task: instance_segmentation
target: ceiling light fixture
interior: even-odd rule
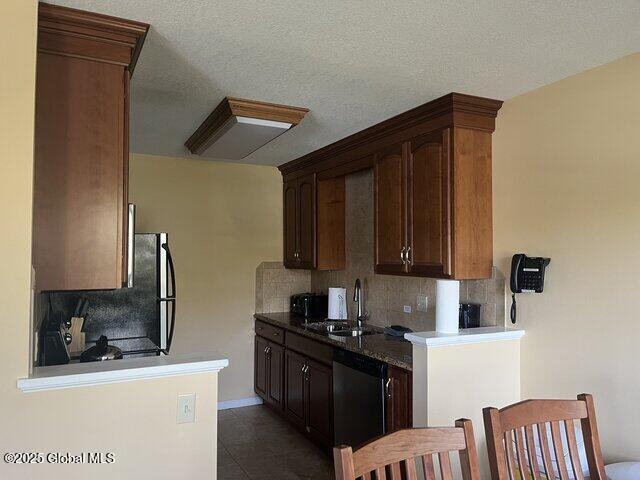
[[[309,109],[229,97],[226,97],[204,121],[184,144],[192,154],[210,158],[234,160],[243,159],[275,138],[296,125],[303,119]]]

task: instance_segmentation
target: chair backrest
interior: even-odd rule
[[[438,457],[437,462],[441,480],[453,480],[453,475],[449,453],[454,451],[459,453],[463,480],[480,480],[476,447],[472,422],[466,418],[455,421],[455,427],[405,429],[380,437],[365,444],[353,452],[350,446],[342,446],[334,448],[334,461],[337,480],[354,480],[360,478],[364,480],[418,480],[418,472],[416,466],[416,460],[421,462],[425,480],[436,480],[434,454]]]
[[[520,478],[528,478],[534,480],[559,478],[563,480],[569,479],[584,480],[583,469],[576,439],[575,422],[580,421],[590,480],[606,480],[592,395],[582,394],[575,400],[528,400],[511,405],[500,410],[493,408],[483,408],[485,430],[492,480],[514,480]],[[565,456],[563,438],[568,450],[568,460]]]

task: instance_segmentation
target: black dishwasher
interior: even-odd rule
[[[334,445],[348,445],[354,448],[371,439],[384,434],[386,429],[385,420],[385,382],[387,375],[387,364],[359,354],[335,348],[333,358],[334,440]]]

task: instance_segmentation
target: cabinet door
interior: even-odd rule
[[[284,230],[283,234],[284,250],[284,265],[288,268],[293,268],[297,267],[298,233],[297,180],[284,182],[283,189]]]
[[[450,184],[449,159],[450,129],[445,129],[413,139],[410,143],[407,178],[408,178],[408,221],[409,273],[445,277],[451,274],[450,223]]]
[[[374,172],[375,248],[375,273],[405,273],[405,263],[402,256],[403,248],[406,248],[406,234],[405,165],[403,153],[404,147],[401,143],[375,154]]]
[[[267,400],[268,384],[268,378],[267,373],[268,369],[266,357],[266,350],[269,343],[261,337],[257,336],[255,338],[254,361],[254,388],[256,393],[265,400]]]
[[[306,376],[307,417],[306,428],[307,432],[319,443],[326,446],[331,446],[333,439],[332,405],[333,401],[332,386],[332,369],[324,365],[308,359],[307,362],[308,368]]]
[[[412,428],[412,374],[396,367],[388,366],[386,390],[386,432],[390,433],[397,430],[405,428]]]
[[[305,358],[297,353],[285,349],[285,412],[289,419],[300,428],[304,428],[305,424],[305,382],[303,370],[305,366]]]
[[[122,287],[124,258],[126,206],[124,202],[125,176],[129,153],[125,149],[126,99],[127,82],[124,68],[118,65],[40,52],[38,58],[36,89],[33,233],[33,259],[36,272],[37,290],[52,290],[116,289]]]
[[[299,226],[298,231],[298,268],[313,269],[316,265],[316,184],[315,173],[298,179],[298,222]]]
[[[269,342],[269,348],[267,357],[268,369],[268,389],[267,402],[276,407],[282,410],[283,402],[283,379],[284,357],[284,348],[281,346],[271,342]]]

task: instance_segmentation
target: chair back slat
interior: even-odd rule
[[[555,422],[550,422],[551,428],[552,438],[557,467],[560,480],[568,480],[568,470],[567,470],[561,438],[559,422],[553,421]]]
[[[529,470],[527,458],[525,454],[524,436],[521,428],[515,430],[516,435],[515,437],[517,458],[519,471],[523,474],[522,477],[527,474]]]
[[[424,472],[425,480],[436,480],[436,476],[434,466],[432,454],[426,454],[422,456],[422,464]]]
[[[574,420],[566,420],[564,423],[571,465],[572,470],[575,480],[584,480],[584,477],[581,463],[579,457],[578,449],[575,431],[575,425]]]
[[[403,462],[404,464],[406,475],[406,479],[409,480],[418,480],[418,477],[416,467],[415,459],[411,458],[413,459],[408,459]]]
[[[538,435],[538,439],[540,443],[544,466],[547,479],[554,473],[551,454],[549,446],[547,431],[547,425],[544,423],[537,424]]]
[[[453,477],[449,452],[439,452],[438,455],[441,477],[442,480],[452,480]]]
[[[533,428],[530,424],[525,427],[525,435],[526,439],[527,449],[532,480],[541,480],[540,471],[538,465],[535,442],[534,437]]]
[[[479,474],[477,454],[471,421],[463,419],[457,421],[455,427],[441,428],[421,428],[400,430],[371,441],[364,445],[354,452],[347,446],[334,447],[334,460],[337,480],[354,480],[360,478],[364,480],[419,480],[416,464],[416,460],[419,456],[424,468],[425,480],[436,480],[433,462],[433,455],[438,454],[441,476],[441,480],[454,480],[449,453],[453,451],[460,455],[462,475],[464,480],[480,480]]]
[[[513,439],[511,430],[504,433],[504,441],[506,457],[506,462],[510,480],[516,480],[517,478],[515,474],[515,464],[513,456]]]
[[[390,480],[402,480],[402,476],[399,462],[395,462],[391,464],[390,464],[388,468],[389,470],[389,474]]]
[[[576,420],[580,420],[589,467],[589,479],[594,480],[606,480],[592,397],[583,393],[575,400],[527,400],[501,409],[489,408],[484,409],[485,430],[492,477],[493,480],[504,480],[529,479],[535,480],[552,479],[568,480],[571,475],[576,480],[585,480],[579,454],[575,428]],[[569,461],[565,458],[565,448],[567,448]],[[562,443],[566,437],[566,447]],[[539,447],[541,462],[537,451]],[[564,439],[562,429],[566,434]]]
[[[385,467],[383,467],[375,470],[375,472],[376,480],[386,480],[386,471]]]

